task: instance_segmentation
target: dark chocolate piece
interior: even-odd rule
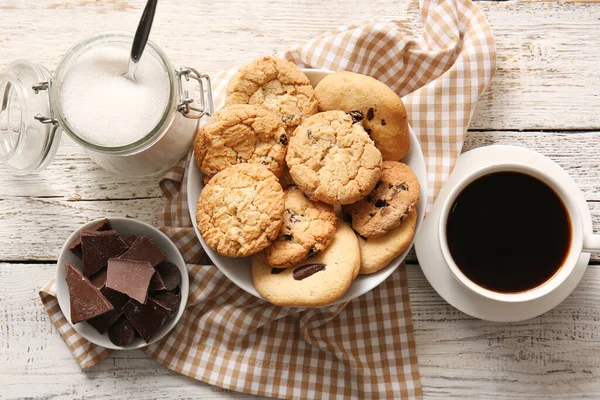
[[[129,301],[129,297],[126,295],[105,287],[100,291],[113,306],[114,310],[105,313],[99,316],[89,319],[87,322],[95,328],[99,332],[102,334],[122,315],[122,307]]]
[[[100,290],[104,289],[106,284],[107,270],[106,268],[103,268],[89,278],[92,284]]]
[[[83,274],[88,278],[107,265],[108,259],[117,257],[127,250],[128,246],[122,239],[115,230],[107,231],[83,231],[81,235],[83,259]]]
[[[112,305],[98,289],[77,269],[72,265],[67,262],[66,271],[66,282],[69,290],[71,322],[75,324],[103,314],[114,309]]]
[[[135,242],[138,237],[136,234],[132,234],[128,236],[127,236],[124,240],[128,246],[130,246]]]
[[[374,110],[371,106],[371,108],[369,108],[367,112],[367,116],[366,116],[368,121],[371,121],[374,117]]]
[[[166,259],[166,255],[151,239],[144,237],[138,237],[133,243],[129,249],[118,258],[139,261],[145,261],[150,263],[154,268],[162,261]]]
[[[280,143],[285,146],[289,145],[288,144],[288,139],[286,134],[282,134],[280,137]]]
[[[114,259],[110,259],[108,263],[106,287],[125,294],[145,305],[150,281],[156,270],[148,262],[144,261]]]
[[[167,307],[150,297],[149,297],[146,305],[140,303],[134,300],[131,300],[124,306],[123,311],[127,319],[131,322],[135,329],[146,342],[149,342],[151,338],[164,324],[169,317],[171,311]]]
[[[375,203],[375,206],[378,208],[386,207],[389,206],[389,203],[382,199],[378,199]]]
[[[364,115],[362,111],[358,110],[353,110],[346,113],[349,115],[350,115],[353,121],[353,123],[357,123],[361,121],[364,119]]]
[[[285,271],[285,268],[279,268],[273,267],[271,271],[271,274],[279,274],[284,271]]]
[[[111,230],[112,228],[108,220],[109,219],[104,219],[99,223],[88,229],[85,231],[102,231]],[[74,241],[69,245],[69,249],[76,255],[80,258],[82,258],[81,235],[79,238]]]
[[[174,289],[181,284],[181,274],[179,268],[174,264],[168,261],[162,261],[156,268],[165,286],[165,290],[169,291]]]
[[[157,291],[161,291],[166,290],[166,287],[158,271],[156,271],[152,277],[149,286],[149,290]]]
[[[173,317],[178,312],[181,300],[180,294],[176,294],[171,292],[160,292],[153,298],[158,302],[159,302],[165,306],[170,309],[170,313],[169,318]]]
[[[314,263],[312,264],[306,264],[301,266],[297,268],[293,271],[293,278],[296,280],[302,280],[307,278],[318,272],[326,269],[326,265],[321,263]]]
[[[132,324],[127,319],[123,318],[114,323],[109,329],[108,334],[110,341],[117,346],[123,347],[130,345],[134,341],[135,337],[135,330]]]

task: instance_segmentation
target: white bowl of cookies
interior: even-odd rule
[[[389,87],[373,78],[355,73],[302,69],[290,62],[274,57],[264,57],[241,68],[228,84],[225,105],[198,131],[188,175],[188,201],[191,217],[200,242],[213,262],[230,280],[249,293],[279,306],[316,307],[349,301],[375,288],[397,268],[407,255],[424,216],[427,184],[426,164],[418,139],[408,124],[405,108],[401,100]]]

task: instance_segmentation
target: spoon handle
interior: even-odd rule
[[[148,0],[148,1],[144,10],[134,37],[131,53],[131,59],[136,63],[140,60],[148,40],[153,21],[158,0]]]

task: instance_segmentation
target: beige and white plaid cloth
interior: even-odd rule
[[[280,308],[247,294],[232,283],[206,258],[193,230],[186,201],[186,171],[189,155],[160,182],[168,203],[160,222],[161,228],[178,246],[189,265],[190,291],[187,309],[174,331],[162,340],[145,349],[146,353],[168,368],[207,383],[242,392],[281,398],[421,398],[422,394],[411,315],[405,264],[376,289],[346,304],[315,309]],[[372,22],[339,28],[289,50],[282,55],[302,67],[353,71],[372,76],[389,85],[404,99],[410,122],[421,142],[428,167],[429,205],[433,201],[459,155],[469,122],[479,97],[491,81],[495,71],[495,47],[488,23],[476,5],[467,0],[425,0],[420,3],[424,24],[424,34],[418,38],[398,21]],[[65,319],[55,298],[52,281],[39,294],[52,320],[83,369],[88,368],[108,357],[111,351],[91,344],[78,335]],[[222,102],[227,81],[235,71],[224,72],[214,83],[216,104]]]

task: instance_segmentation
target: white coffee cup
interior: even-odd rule
[[[569,176],[551,176],[545,172],[543,164],[536,158],[525,158],[517,162],[498,162],[470,171],[462,176],[460,180],[456,182],[443,203],[439,223],[439,241],[442,253],[448,266],[456,279],[468,289],[480,295],[493,300],[512,303],[529,301],[540,298],[556,290],[573,272],[582,252],[600,252],[600,235],[586,234],[584,231],[582,215],[576,197],[567,189]],[[470,279],[459,269],[450,253],[446,235],[446,225],[451,208],[459,194],[471,183],[479,178],[496,172],[515,172],[525,174],[538,179],[554,190],[565,206],[571,223],[571,241],[568,253],[562,265],[552,277],[541,285],[526,291],[514,293],[500,293],[485,288],[477,284]],[[533,251],[543,251],[543,249],[533,249]]]

